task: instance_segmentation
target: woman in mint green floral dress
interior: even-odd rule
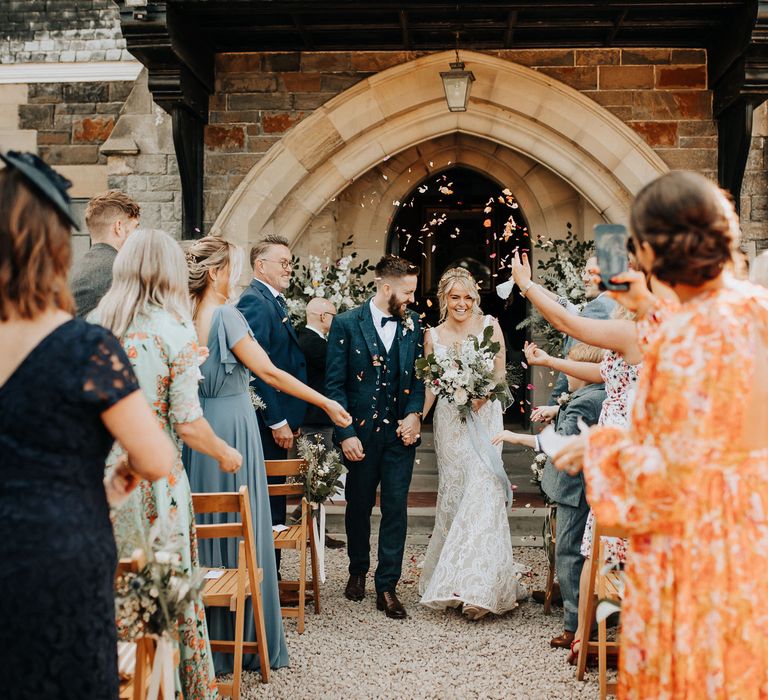
[[[190,320],[185,261],[177,242],[161,231],[142,230],[133,233],[115,259],[113,285],[96,309],[92,319],[109,328],[121,340],[141,387],[155,411],[158,421],[177,446],[177,459],[169,477],[152,483],[142,481],[114,516],[114,530],[120,556],[129,556],[133,549],[142,545],[150,528],[159,522],[167,532],[176,534],[184,543],[182,558],[185,569],[192,573],[199,567],[194,515],[188,480],[181,459],[182,440],[195,449],[214,457],[223,471],[235,472],[241,464],[241,455],[216,436],[203,416],[198,397],[199,366],[205,357],[198,346],[194,326]],[[200,599],[189,604],[179,627],[180,661],[177,688],[186,700],[217,698],[218,694],[203,605]],[[120,449],[117,445],[110,456],[110,465],[120,456]]]

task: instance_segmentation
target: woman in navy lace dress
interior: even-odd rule
[[[171,469],[174,453],[139,389],[131,366],[118,342],[107,330],[72,317],[74,306],[66,282],[70,256],[70,215],[66,181],[31,154],[0,154],[7,166],[0,174],[0,348],[0,520],[0,662],[3,698],[117,699],[118,692],[114,595],[116,555],[105,490],[128,490],[136,477],[158,479]],[[104,484],[104,462],[115,437],[125,446],[132,471],[124,464]]]

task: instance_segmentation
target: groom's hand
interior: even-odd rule
[[[421,424],[420,417],[415,413],[410,413],[398,424],[397,434],[401,439],[405,446],[409,446],[417,441],[420,436],[420,428]]]
[[[351,461],[360,461],[364,459],[365,455],[362,444],[358,437],[351,437],[342,441],[341,444],[342,450],[346,458]]]

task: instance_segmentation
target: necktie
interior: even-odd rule
[[[287,302],[285,298],[282,294],[278,294],[276,298],[278,302],[286,313],[287,315],[288,313],[288,307]]]
[[[388,316],[386,317],[382,317],[381,320],[381,326],[384,327],[389,322],[397,322],[398,318],[394,316]]]

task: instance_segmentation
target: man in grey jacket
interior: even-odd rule
[[[555,468],[550,459],[547,458],[540,487],[550,499],[557,504],[556,537],[556,569],[564,606],[564,633],[550,641],[552,647],[568,648],[573,640],[578,624],[579,581],[584,560],[579,551],[589,511],[589,507],[586,500],[583,474],[572,476]],[[603,384],[593,384],[568,376],[568,390],[572,392],[569,400],[560,410],[557,416],[555,427],[557,433],[563,435],[574,435],[579,433],[578,422],[580,418],[586,425],[595,425],[598,421],[606,394]],[[568,359],[573,361],[599,363],[605,351],[577,342],[571,348]]]
[[[115,257],[131,232],[137,228],[139,223],[140,207],[135,201],[120,191],[110,190],[91,199],[85,212],[85,220],[91,239],[91,246],[87,253],[73,265],[70,275],[70,286],[76,303],[78,316],[84,317],[94,309],[112,284],[112,269]]]

